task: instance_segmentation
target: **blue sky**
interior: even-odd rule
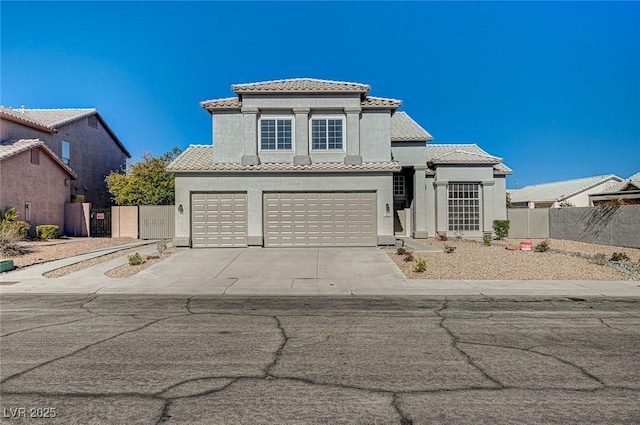
[[[435,137],[435,143],[476,143],[516,171],[508,180],[509,187],[609,173],[625,177],[640,171],[640,2],[558,2],[525,3],[521,2],[304,2],[110,2],[4,2],[0,3],[1,23],[0,103],[6,106],[35,108],[96,107],[136,159],[147,150],[159,155],[174,147],[211,143],[211,125],[208,113],[199,106],[201,100],[232,96],[230,84],[296,77],[308,77],[370,83],[371,95],[403,99],[403,109]]]

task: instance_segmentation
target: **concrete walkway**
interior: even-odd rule
[[[43,273],[90,258],[139,245],[141,255],[156,252],[155,241],[141,241],[137,243],[107,249],[16,271],[0,274],[0,294],[163,294],[232,296],[237,295],[252,296],[256,295],[285,296],[307,295],[318,296],[352,295],[363,296],[473,296],[496,297],[504,296],[561,297],[640,297],[640,282],[626,281],[548,281],[518,280],[500,281],[478,280],[410,280],[405,277],[383,250],[372,248],[283,248],[191,249],[181,251],[129,278],[116,279],[105,276],[104,272],[125,263],[126,255],[56,279],[42,277]]]

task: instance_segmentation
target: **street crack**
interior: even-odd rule
[[[500,388],[504,388],[503,384],[495,378],[489,374],[475,362],[473,358],[461,348],[459,346],[459,337],[457,336],[445,325],[446,317],[441,314],[448,308],[448,300],[445,300],[441,308],[434,311],[438,316],[441,319],[439,323],[439,327],[443,329],[452,339],[452,346],[465,357],[467,363],[473,367],[477,370],[488,380]]]

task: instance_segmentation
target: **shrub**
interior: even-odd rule
[[[443,241],[447,241],[448,239],[446,233],[438,232],[436,238],[438,240]]]
[[[0,223],[3,227],[9,223],[14,221],[18,218],[18,214],[15,208],[8,208],[3,211],[0,208]]]
[[[402,259],[406,262],[410,262],[414,260],[414,257],[412,252],[410,251],[406,251],[404,255],[404,259]]]
[[[611,257],[610,260],[611,261],[628,261],[629,259],[628,255],[624,252],[619,252],[621,253],[614,252]]]
[[[546,252],[550,247],[550,241],[547,239],[539,243],[534,247],[534,251],[539,252]]]
[[[19,242],[23,239],[20,235],[17,227],[11,226],[0,231],[0,255],[13,256],[18,255],[23,253],[23,251],[19,245]]]
[[[603,253],[597,253],[592,256],[591,262],[603,266],[606,264],[607,260],[606,255]]]
[[[464,232],[458,231],[456,231],[455,234],[455,239],[458,241],[462,240],[464,236]]]
[[[406,253],[406,249],[403,247],[398,247],[396,252],[398,256],[399,255],[404,255]]]
[[[19,236],[23,239],[27,237],[31,228],[30,224],[24,221],[14,221],[5,225],[4,227],[8,229],[9,228],[14,228],[16,229]]]
[[[483,238],[483,243],[487,246],[491,246],[492,244],[492,240],[490,236],[484,235]]]
[[[494,234],[495,232],[497,238],[500,240],[504,239],[508,237],[510,225],[510,221],[508,220],[494,220],[493,222],[493,226]]]
[[[166,242],[162,241],[159,241],[157,245],[157,250],[160,255],[167,249],[167,245]]]
[[[418,259],[417,259],[413,267],[413,272],[420,273],[424,272],[426,269],[426,262],[424,259],[420,258]]]
[[[455,246],[447,245],[445,245],[444,248],[444,252],[448,254],[450,254],[454,252],[456,248]]]
[[[54,239],[58,237],[59,233],[59,226],[55,225],[40,225],[36,227],[36,234],[39,239]]]
[[[142,264],[143,262],[141,255],[137,252],[133,254],[128,256],[128,263],[133,266]]]

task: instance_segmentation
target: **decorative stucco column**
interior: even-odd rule
[[[357,107],[358,108],[345,108],[346,120],[346,149],[345,164],[350,165],[361,165],[363,161],[360,151],[360,118],[361,108]]]
[[[414,192],[413,197],[413,212],[414,216],[413,231],[413,238],[425,238],[428,236],[427,225],[427,214],[426,185],[426,165],[424,166],[414,166],[414,180],[413,188]]]
[[[435,181],[434,185],[436,193],[436,232],[446,233],[448,228],[448,212],[447,193],[447,189],[448,181]]]
[[[309,116],[310,108],[292,108],[295,116],[295,154],[293,159],[294,165],[307,165],[311,164],[311,159],[309,153]]]
[[[257,116],[259,112],[258,108],[248,107],[243,107],[241,110],[243,114],[244,141],[244,154],[241,158],[241,165],[256,165],[260,164],[260,160],[258,154],[257,120]]]
[[[492,234],[493,224],[492,222],[494,218],[493,206],[494,202],[493,197],[493,187],[495,183],[494,181],[482,181],[482,192],[483,198],[482,202],[483,208],[483,230],[482,228],[484,234]]]

